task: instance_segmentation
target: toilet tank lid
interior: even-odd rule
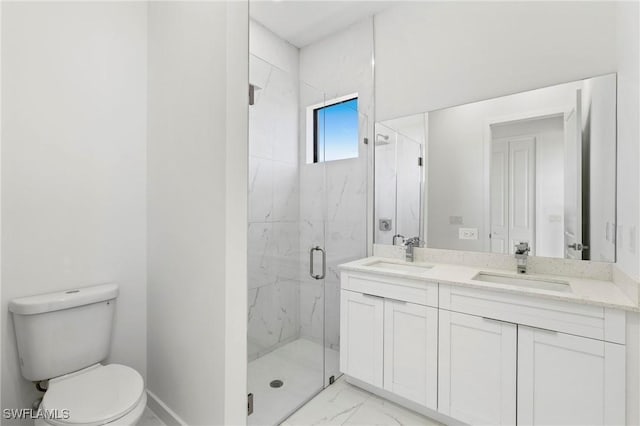
[[[9,302],[9,310],[15,314],[26,315],[31,315],[67,309],[114,299],[118,296],[118,285],[113,283],[109,283],[93,286],[69,289],[57,292],[30,296],[14,299]]]

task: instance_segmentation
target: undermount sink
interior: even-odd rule
[[[514,285],[531,288],[561,292],[571,292],[571,288],[568,282],[560,280],[543,279],[531,277],[525,277],[514,275],[504,275],[485,272],[480,272],[472,278],[473,280],[500,284]]]
[[[377,269],[395,272],[420,273],[424,273],[433,267],[428,265],[416,265],[401,263],[397,263],[382,261],[376,261],[364,266]]]

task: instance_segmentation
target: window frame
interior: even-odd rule
[[[306,122],[307,126],[306,137],[306,164],[317,164],[327,162],[327,160],[319,160],[317,123],[318,111],[333,106],[359,99],[358,93],[352,93],[350,94],[338,97],[316,104],[307,107]],[[346,160],[354,158],[358,158],[359,154],[355,157],[336,160],[328,160],[331,161],[335,161]],[[357,112],[359,117],[359,107]]]

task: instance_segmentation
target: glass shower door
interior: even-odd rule
[[[248,278],[248,392],[252,395],[253,411],[247,418],[248,425],[277,425],[321,390],[324,384],[323,315],[324,297],[323,280],[311,278],[309,274],[309,256],[311,247],[324,247],[323,210],[324,188],[323,165],[307,171],[305,156],[303,127],[300,120],[300,101],[303,97],[324,100],[322,93],[299,82],[297,76],[251,54],[250,59],[250,82],[254,90],[253,103],[249,108],[249,174]],[[313,250],[316,259],[314,275],[321,274],[321,251]],[[314,185],[315,196],[309,197],[314,176],[318,176]],[[314,217],[308,213],[318,211]]]
[[[338,264],[366,256],[368,146],[363,142],[368,135],[369,120],[358,108],[358,101],[348,97],[342,100],[327,102],[325,93],[299,80],[297,76],[251,54],[250,59],[250,80],[254,93],[249,115],[249,137],[248,312],[248,390],[253,396],[253,413],[248,416],[248,425],[275,425],[281,422],[339,376],[340,282]]]
[[[324,148],[325,168],[325,207],[324,238],[327,258],[324,285],[324,342],[325,364],[324,385],[327,386],[340,376],[340,274],[338,265],[367,256],[367,184],[369,153],[368,143],[369,123],[368,117],[360,109],[359,101],[345,103],[344,110],[339,114],[325,116]]]

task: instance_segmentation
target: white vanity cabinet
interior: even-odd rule
[[[444,310],[440,310],[439,323],[439,383],[438,392],[439,398],[438,411],[451,417],[472,425],[512,425],[516,424],[517,328],[515,324],[487,319],[482,317]]]
[[[379,387],[383,387],[383,339],[384,299],[370,295],[346,290],[341,290],[341,321],[340,325],[341,337],[341,343],[340,359],[341,371],[363,382]]]
[[[407,399],[428,407],[437,408],[437,380],[438,312],[436,308],[395,300],[385,299],[384,336],[384,389]]]
[[[409,279],[374,273],[347,271],[342,273],[341,342],[341,369],[354,383],[428,416],[448,416],[440,420],[461,422],[473,425],[623,425],[625,420],[625,311],[520,293],[451,284],[439,284],[423,279]]]
[[[437,303],[437,284],[402,280],[382,281],[378,278],[359,275],[343,275],[341,297],[341,340],[340,363],[342,372],[355,379],[382,389],[425,407],[437,409],[437,376],[438,312],[436,307],[425,305]],[[422,302],[413,303],[408,300]]]
[[[583,305],[557,300],[548,300],[517,294],[511,294],[452,285],[441,285],[439,293],[439,317],[440,323],[439,412],[471,424],[568,425],[622,425],[625,418],[625,315],[622,311],[590,305]]]
[[[518,326],[518,425],[623,425],[625,421],[625,346],[593,339],[523,326]]]

